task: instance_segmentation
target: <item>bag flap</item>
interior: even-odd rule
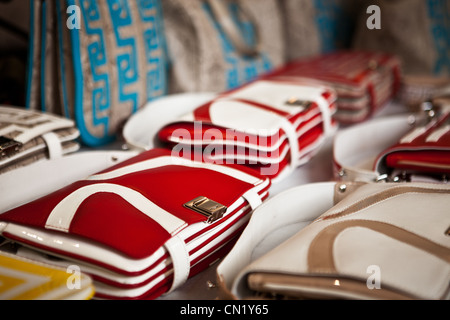
[[[119,252],[124,255],[136,259],[148,257],[172,237],[188,226],[209,220],[206,216],[187,208],[185,204],[199,197],[203,196],[226,207],[230,207],[249,191],[261,191],[269,186],[268,180],[262,178],[253,170],[246,168],[239,169],[196,162],[187,159],[171,157],[170,151],[161,149],[152,149],[97,174],[76,182],[58,191],[0,215],[0,221],[32,227],[48,233],[57,239],[60,233],[92,242]]]

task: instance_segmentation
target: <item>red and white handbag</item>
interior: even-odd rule
[[[319,149],[324,139],[336,131],[336,122],[331,119],[336,109],[336,95],[333,89],[320,85],[308,85],[298,80],[279,80],[257,80],[234,90],[219,95],[188,112],[174,121],[168,123],[158,131],[159,140],[169,144],[173,152],[189,156],[201,161],[223,164],[234,164],[245,165],[259,170],[262,175],[269,177],[275,182],[280,181],[294,169],[309,160]]]
[[[450,108],[445,105],[434,105],[431,109],[416,113],[395,114],[374,119],[342,130],[335,136],[333,146],[333,156],[334,174],[337,179],[345,181],[357,181],[372,182],[381,180],[394,181],[417,181],[440,182],[448,181],[448,176],[450,172]]]
[[[375,168],[383,168],[388,172],[400,172],[407,175],[414,174],[435,176],[439,179],[443,178],[447,180],[450,173],[450,105],[434,108],[430,102],[430,108],[422,118],[417,119],[412,129],[394,144],[381,152],[378,156],[375,163]]]
[[[268,75],[267,78],[302,79],[311,83],[320,83],[336,89],[338,97],[337,104],[338,110],[334,116],[340,123],[349,124],[360,122],[369,118],[378,110],[385,106],[388,101],[399,91],[401,82],[401,64],[398,58],[387,53],[354,51],[337,51],[316,56],[294,60],[282,68]]]
[[[41,259],[58,266],[77,265],[85,273],[90,275],[94,280],[97,298],[126,299],[155,298],[178,287],[189,277],[208,267],[211,263],[225,254],[246,224],[253,209],[259,206],[268,195],[271,180],[261,176],[254,170],[243,167],[215,165],[172,156],[169,150],[153,149],[139,154],[107,169],[71,184],[53,193],[8,211],[0,215],[0,233],[2,237],[33,249],[34,255],[27,254],[28,258]],[[55,259],[39,253],[44,253],[61,259]]]

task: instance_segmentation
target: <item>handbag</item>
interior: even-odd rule
[[[28,110],[19,107],[5,106],[0,106],[0,174],[47,159],[56,159],[79,150],[79,144],[76,139],[79,137],[79,132],[72,120],[46,113]]]
[[[39,263],[30,259],[19,256],[0,249],[0,280],[2,285],[2,289],[0,293],[0,300],[86,300],[91,299],[95,291],[91,278],[85,274],[80,272],[75,266],[66,269],[58,268],[49,264]]]
[[[168,50],[171,58],[170,81],[170,93],[197,92],[222,92],[239,86],[283,64],[285,60],[285,49],[283,34],[283,19],[278,1],[274,0],[201,0],[166,0],[162,2]]]
[[[84,144],[95,147],[111,142],[116,138],[127,118],[147,102],[167,93],[167,70],[168,66],[160,1],[89,1],[69,0],[65,1],[45,0],[31,1],[31,29],[28,70],[27,97],[26,107],[33,110],[43,110],[75,120]]]
[[[322,86],[310,86],[294,81],[256,80],[236,89],[223,93],[188,112],[162,127],[157,134],[161,141],[166,142],[174,154],[180,154],[208,163],[244,165],[256,169],[264,176],[270,177],[273,183],[280,181],[296,168],[305,163],[317,152],[325,139],[333,134],[337,124],[331,119],[334,111],[336,95],[333,90]]]
[[[334,88],[338,94],[337,109],[334,118],[342,124],[353,124],[367,120],[391,101],[398,92],[401,79],[401,67],[400,60],[394,56],[386,53],[343,50],[296,59],[266,76],[270,78],[297,79],[325,85]]]
[[[96,290],[95,298],[112,299],[153,299],[182,285],[185,280],[203,270],[227,252],[236,237],[245,226],[251,213],[267,196],[270,181],[251,169],[216,165],[197,162],[190,159],[172,156],[168,149],[154,149],[140,153],[109,168],[73,183],[55,192],[0,214],[0,236],[33,249],[36,259],[60,266],[77,265],[81,271],[93,277]]]
[[[342,130],[336,134],[333,147],[333,172],[336,179],[342,181],[355,181],[374,182],[382,180],[389,181],[423,181],[438,183],[447,183],[447,175],[446,164],[448,164],[448,141],[446,140],[448,107],[439,104],[437,98],[434,103],[427,102],[423,104],[424,110],[420,112],[396,114],[382,117]]]
[[[430,102],[424,103],[424,115],[416,119],[414,126],[410,131],[394,144],[379,154],[375,162],[375,167],[387,167],[383,170],[389,172],[395,171],[400,172],[404,175],[415,174],[437,176],[438,179],[443,178],[447,180],[446,176],[450,173],[450,106],[448,98],[444,105],[439,107]]]
[[[363,183],[352,190],[346,189],[347,183],[334,183],[330,182],[300,186],[270,199],[254,213],[247,229],[230,252],[216,269],[225,297],[236,299],[386,299],[390,300],[409,299],[449,299],[450,261],[450,249],[448,203],[450,196],[449,185],[426,183]],[[335,202],[334,193],[349,193]],[[289,229],[290,223],[296,223],[286,237],[282,232]],[[297,211],[297,218],[292,212]]]

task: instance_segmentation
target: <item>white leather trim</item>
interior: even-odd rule
[[[390,147],[402,138],[411,128],[408,115],[396,115],[387,117],[377,118],[339,131],[334,138],[333,147],[333,158],[335,162],[343,171],[344,175],[338,178],[347,181],[355,181],[374,182],[381,174],[379,166],[375,162],[376,158],[381,152]]]
[[[271,106],[281,111],[286,112],[292,115],[300,112],[304,109],[302,107],[288,106],[285,104],[287,100],[293,97],[308,101],[316,101],[324,92],[324,88],[320,87],[286,83],[277,81],[259,80],[247,86],[228,95],[224,98],[218,98],[221,99],[244,99]]]
[[[254,210],[262,204],[262,200],[260,195],[256,192],[258,191],[252,189],[243,194],[243,198],[248,202],[252,210]]]
[[[291,169],[296,168],[299,160],[299,139],[297,138],[297,134],[296,129],[287,119],[283,119],[281,123],[281,127],[286,134],[289,142],[291,159],[290,166],[293,168]]]
[[[144,170],[148,170],[167,165],[175,165],[186,166],[194,168],[203,168],[221,173],[254,185],[258,184],[262,180],[238,170],[229,167],[193,161],[179,157],[163,156],[128,165],[115,170],[90,176],[85,180],[106,180],[115,178],[132,173]]]
[[[427,137],[426,142],[436,142],[443,136],[449,132],[450,132],[450,125],[446,125],[432,133],[432,134]]]
[[[52,211],[48,217],[46,223],[45,228],[68,232],[72,221],[79,206],[90,196],[97,193],[104,192],[113,193],[120,196],[143,213],[155,221],[171,234],[175,233],[187,224],[186,222],[164,210],[135,190],[119,185],[113,184],[100,183],[91,185],[78,189],[62,200]]]
[[[124,139],[130,147],[142,150],[148,150],[161,145],[156,138],[158,133],[161,128],[193,110],[216,97],[215,93],[200,92],[202,93],[185,93],[175,94],[160,98],[154,101],[148,103],[129,118],[124,127],[123,132]]]
[[[409,133],[400,140],[400,143],[410,143],[418,137],[426,132],[429,127],[425,126],[423,127],[416,128]]]
[[[23,132],[13,139],[22,143],[26,143],[32,139],[45,133],[50,132],[54,130],[62,128],[67,127],[67,124],[58,122],[51,122],[43,124],[33,128],[29,128],[14,124],[6,126],[6,127],[0,130],[0,135],[5,135],[12,132],[17,131]]]
[[[327,137],[333,134],[334,130],[332,129],[331,118],[332,118],[331,111],[329,105],[329,103],[324,97],[320,96],[315,100],[320,110],[322,115],[323,127],[324,135]]]
[[[241,271],[254,260],[278,245],[303,228],[320,215],[333,206],[335,182],[322,182],[303,185],[286,190],[267,200],[253,212],[249,223],[233,248],[230,252],[217,267],[217,275],[224,280],[228,290],[233,287],[233,293],[239,298],[244,297],[241,286],[237,283],[233,285]]]
[[[190,271],[190,259],[189,254],[187,250],[185,242],[181,238],[174,236],[167,241],[164,245],[170,255],[172,261],[173,269],[174,276],[172,285],[168,293],[170,293],[181,285],[185,283],[188,278]]]
[[[2,196],[2,201],[0,201],[0,213],[36,199],[55,191],[73,182],[77,181],[111,166],[138,154],[136,151],[83,151],[50,160],[44,159],[27,166],[22,167],[5,173],[0,176],[0,192]]]
[[[47,146],[49,154],[49,158],[52,159],[61,157],[63,154],[63,150],[60,139],[59,138],[56,133],[52,132],[49,132],[42,135],[42,136]]]

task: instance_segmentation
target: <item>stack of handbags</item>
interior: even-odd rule
[[[447,211],[450,200],[450,185],[435,177],[446,174],[447,133],[446,120],[448,116],[446,103],[433,101],[433,109],[425,109],[423,114],[399,115],[376,119],[344,129],[335,136],[333,147],[333,160],[337,181],[307,184],[290,189],[268,200],[254,212],[248,226],[233,248],[216,270],[223,297],[237,299],[260,297],[274,299],[282,298],[347,299],[450,299],[450,216]],[[405,158],[414,159],[414,167],[403,167]]]
[[[153,149],[138,154],[109,168],[68,185],[54,192],[3,213],[0,217],[0,236],[19,245],[15,255],[61,267],[74,265],[93,278],[96,291],[96,298],[124,299],[155,298],[178,287],[189,277],[201,271],[229,251],[233,241],[246,225],[252,211],[257,208],[268,195],[270,180],[250,168],[217,165],[194,161],[190,159],[172,156],[168,149]]]
[[[46,113],[28,110],[24,110],[23,108],[7,106],[0,106],[0,174],[46,159],[56,159],[80,149],[77,140],[79,136],[79,131],[72,120]]]
[[[396,95],[400,87],[401,75],[401,64],[399,59],[395,56],[387,53],[379,52],[353,51],[335,51],[330,53],[321,54],[294,60],[278,70],[268,75],[269,78],[295,79],[304,79],[311,83],[320,83],[334,88],[338,96],[337,106],[338,110],[335,115],[335,119],[344,124],[352,124],[366,120],[383,107]]]
[[[223,298],[240,299],[252,298],[289,299],[295,298],[334,299],[450,299],[450,216],[447,211],[450,195],[450,185],[422,183],[374,183],[360,184],[324,182],[300,186],[286,191],[269,200],[255,211],[248,226],[230,253],[216,268]]]
[[[251,82],[238,88],[218,95],[189,111],[175,120],[169,121],[158,132],[159,140],[168,144],[174,153],[209,163],[244,165],[259,170],[261,174],[268,177],[274,182],[278,182],[287,176],[292,170],[308,161],[319,149],[325,139],[336,131],[336,122],[331,118],[336,109],[336,95],[333,89],[319,85],[314,85],[294,80],[266,80],[262,79]]]

